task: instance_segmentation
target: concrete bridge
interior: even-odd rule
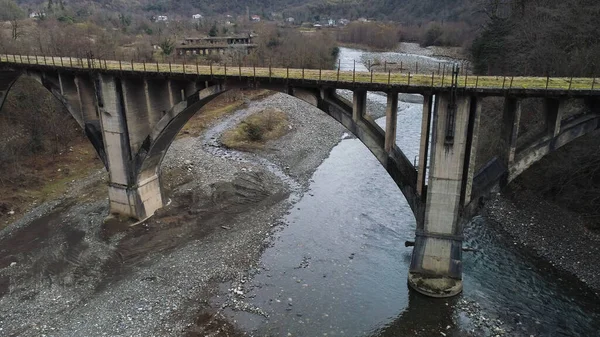
[[[217,96],[234,88],[263,88],[283,92],[308,102],[330,115],[358,137],[384,166],[405,196],[417,220],[416,236],[410,269],[409,284],[420,293],[436,297],[452,296],[462,291],[462,225],[479,196],[498,183],[506,184],[546,154],[581,136],[600,128],[600,91],[595,89],[596,79],[479,77],[451,74],[407,74],[346,72],[337,70],[233,67],[225,65],[135,63],[101,60],[15,55],[0,55],[0,109],[12,84],[21,76],[29,76],[37,80],[62,102],[83,129],[109,172],[110,180],[108,190],[111,212],[139,219],[148,218],[167,201],[161,189],[161,162],[178,132],[197,111]],[[417,169],[395,144],[398,93],[416,93],[424,96],[420,153]],[[489,96],[503,96],[505,104],[502,122],[502,154],[476,173],[475,160],[481,113],[481,99]],[[517,146],[522,99],[539,96],[545,100],[545,131],[525,146]],[[366,112],[367,91],[387,93],[386,127],[383,131]],[[582,114],[563,119],[566,99],[582,101],[586,107]],[[350,89],[354,94],[351,102],[336,95],[336,89]]]

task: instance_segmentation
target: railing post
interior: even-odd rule
[[[23,63],[22,56],[20,55],[19,54],[20,62]],[[8,61],[8,58],[7,59]]]
[[[269,80],[271,83],[272,79],[272,66],[273,65],[269,64]]]
[[[320,66],[319,71],[319,82],[321,82],[322,78],[322,70]]]
[[[304,82],[305,75],[304,66],[302,69],[302,81]]]
[[[146,71],[146,64],[144,60],[143,62],[143,67],[145,73]]]
[[[435,73],[433,70],[432,75],[431,87],[433,88],[434,86],[434,77]],[[465,86],[466,88],[466,85]]]
[[[212,79],[213,76],[213,71],[212,62],[211,60],[209,64],[210,66],[210,73]]]
[[[225,62],[224,67],[224,76],[227,77],[227,65]]]
[[[199,69],[198,60],[197,59],[195,60],[196,66],[197,75],[199,76]]]
[[[72,57],[69,56],[70,66],[72,68],[73,68]]]
[[[371,72],[370,75],[370,82],[372,85],[373,81],[373,70],[369,71]]]
[[[38,56],[36,53],[35,57],[36,55],[36,65],[40,64],[39,63]]]
[[[123,61],[119,60],[119,68],[121,72],[122,70],[122,62]]]
[[[594,76],[592,83],[591,91],[592,90],[594,90],[595,84],[595,78]]]
[[[159,68],[159,64],[157,60],[156,63],[156,70],[158,74],[160,72]]]
[[[132,58],[131,63],[131,67],[133,73],[134,70],[134,63]]]
[[[391,83],[391,70],[389,70],[388,73],[388,85],[392,84]]]
[[[61,65],[61,67],[64,67],[63,57],[60,57]]]
[[[286,69],[287,79],[286,77],[288,83],[289,81],[289,65]]]
[[[256,66],[254,63],[253,68],[253,73],[254,81],[256,84]]]
[[[169,61],[169,76],[171,76],[172,72],[172,68],[171,61]]]
[[[337,72],[337,76],[336,83],[339,82],[340,70],[341,66],[341,62],[340,61],[338,67]]]
[[[444,69],[442,73],[442,78],[441,87],[445,86],[444,85],[445,75],[445,66],[444,64]]]
[[[356,65],[356,60],[353,60],[354,64],[353,62],[353,84],[355,83],[355,79]]]
[[[384,72],[387,72],[387,60],[385,60],[384,63]]]
[[[418,60],[416,63],[416,69],[415,74],[419,73],[418,72],[419,67],[418,66]]]
[[[573,78],[573,76],[571,76],[569,84],[568,91],[570,91],[572,86]]]
[[[411,77],[411,73],[409,70],[408,75],[408,86],[410,86]]]

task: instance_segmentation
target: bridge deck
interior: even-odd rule
[[[450,90],[452,79],[451,73],[440,74],[436,72],[424,74],[339,71],[333,70],[272,68],[219,65],[208,66],[195,64],[155,63],[126,62],[110,60],[88,59],[65,57],[52,57],[21,55],[10,55],[2,54],[0,58],[0,63],[21,67],[49,67],[76,70],[88,70],[117,71],[154,74],[210,76],[220,78],[243,79],[296,82],[301,81],[306,85],[330,85],[339,88],[361,88],[367,90],[395,90],[405,92],[436,92]],[[583,96],[600,95],[600,83],[596,78],[522,77],[487,76],[463,75],[458,77],[458,87],[462,90],[491,95],[501,95],[508,94],[537,96],[550,94],[554,95]]]

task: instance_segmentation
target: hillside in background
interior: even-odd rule
[[[176,14],[188,16],[192,12],[207,15],[229,14],[234,15],[244,15],[247,6],[251,14],[256,14],[268,18],[274,15],[285,17],[291,16],[303,21],[312,21],[328,17],[354,19],[363,17],[380,20],[391,20],[411,23],[430,20],[461,21],[471,22],[474,18],[474,2],[467,0],[298,0],[222,0],[218,1],[206,0],[89,0],[85,1],[64,1],[65,6],[76,8],[83,12],[95,9],[102,9],[112,11],[125,11],[138,14]],[[37,10],[47,7],[48,1],[32,0],[17,0],[22,7],[32,10]],[[61,0],[53,0],[54,4]]]

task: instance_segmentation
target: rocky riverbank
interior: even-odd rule
[[[600,269],[597,265],[597,258],[600,254],[600,236],[586,228],[584,219],[579,215],[564,209],[559,206],[541,198],[531,191],[525,190],[508,190],[500,194],[495,195],[484,206],[483,214],[491,220],[493,224],[503,230],[515,243],[545,260],[559,270],[573,276],[594,291],[596,295],[600,297]]]
[[[288,113],[291,131],[280,139],[267,144],[263,150],[248,154],[233,153],[216,148],[202,135],[196,138],[184,138],[173,143],[162,166],[166,192],[173,202],[142,225],[132,228],[116,223],[102,224],[108,210],[104,184],[105,174],[100,170],[84,180],[74,182],[69,191],[60,200],[42,204],[0,233],[0,330],[2,335],[37,336],[45,335],[60,336],[150,336],[206,335],[213,329],[235,329],[227,323],[220,324],[208,299],[220,294],[219,286],[225,282],[242,282],[253,270],[264,247],[269,244],[270,234],[289,207],[289,195],[302,193],[312,173],[342,136],[343,130],[334,120],[304,102],[277,93],[251,105],[240,115],[270,107],[276,107]],[[229,306],[243,306],[230,298],[220,305]],[[235,295],[234,291],[225,291],[226,297]],[[217,131],[213,136],[217,140],[220,135]]]

